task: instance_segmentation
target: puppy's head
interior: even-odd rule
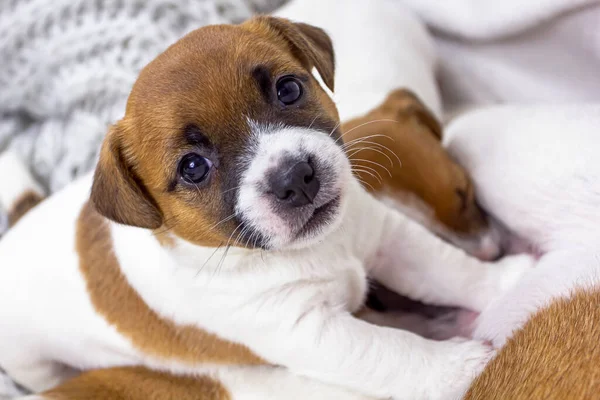
[[[442,145],[442,129],[436,118],[414,94],[406,90],[396,90],[381,104],[366,115],[343,124],[343,136],[352,165],[359,179],[377,196],[390,200],[396,205],[402,205],[403,210],[443,238],[479,257],[486,259],[497,258],[502,252],[500,242],[501,236],[497,227],[491,223],[477,203],[471,179],[463,168],[451,158]]]
[[[334,228],[341,218],[346,184],[351,176],[349,164],[339,144],[338,115],[334,104],[311,72],[316,69],[325,85],[334,90],[334,55],[331,41],[323,31],[315,27],[270,17],[258,17],[240,25],[209,26],[193,32],[174,44],[143,70],[130,95],[125,116],[109,131],[102,149],[92,191],[92,201],[102,214],[119,223],[151,229],[163,228],[192,243],[210,246],[233,245],[274,249],[316,241]]]

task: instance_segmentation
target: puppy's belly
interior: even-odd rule
[[[110,360],[110,364],[129,362],[136,356],[128,343],[95,312],[89,300],[84,281],[79,270],[79,261],[75,247],[75,233],[76,221],[82,206],[89,196],[91,176],[88,176],[47,200],[29,213],[0,242],[0,320],[2,324],[0,331],[0,365],[14,378],[24,384],[28,374],[38,365],[45,361],[55,361],[84,368],[101,366]],[[87,365],[87,360],[94,360],[94,365]]]

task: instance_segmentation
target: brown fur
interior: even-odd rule
[[[78,222],[76,246],[80,259],[80,270],[85,280],[91,300],[96,310],[100,314],[124,336],[131,340],[132,344],[144,353],[158,357],[186,362],[191,364],[204,363],[253,365],[264,364],[263,360],[243,345],[224,340],[215,335],[193,326],[177,326],[173,322],[163,319],[147,306],[134,289],[130,287],[120,270],[117,259],[112,250],[112,241],[107,221],[88,204],[84,206]]]
[[[25,192],[16,200],[8,214],[8,219],[9,227],[12,227],[29,211],[44,200],[44,197],[33,191],[30,190]]]
[[[199,377],[176,376],[167,373],[149,370],[141,367],[131,367],[129,368],[113,368],[101,370],[90,371],[70,380],[43,394],[43,398],[49,400],[176,400],[230,400],[231,396],[225,387],[217,381],[205,376]]]
[[[559,299],[536,313],[506,344],[472,385],[465,400],[566,400],[590,400],[600,398],[600,290],[596,289],[590,291],[580,290],[570,299]]]
[[[235,219],[216,225],[234,212],[229,197],[234,194],[237,159],[249,134],[246,117],[265,123],[271,120],[308,125],[312,120],[334,128],[339,118],[334,104],[309,72],[315,66],[328,84],[333,88],[334,61],[331,42],[325,33],[317,28],[270,17],[257,17],[239,26],[225,25],[208,26],[191,33],[173,45],[142,70],[129,98],[125,117],[109,131],[102,149],[92,191],[92,201],[99,212],[113,221],[146,228],[166,230],[193,243],[205,246],[217,246],[226,243],[240,222]],[[202,155],[212,159],[216,171],[205,187],[186,187],[177,182],[177,164],[186,153],[198,149],[185,140],[186,128],[195,126],[209,142]],[[292,74],[306,77],[303,104],[282,113],[266,100],[252,73],[256,67],[266,70],[271,79]]]
[[[475,234],[487,227],[487,221],[475,200],[472,184],[464,169],[451,159],[441,144],[441,126],[431,112],[409,91],[400,89],[392,92],[382,104],[364,116],[350,121],[343,125],[344,139],[346,143],[356,140],[347,150],[358,177],[364,183],[366,188],[378,195],[384,194],[401,199],[408,194],[416,196],[435,212],[435,216],[440,222],[453,231],[464,234]],[[401,162],[394,156],[392,152],[397,155]]]

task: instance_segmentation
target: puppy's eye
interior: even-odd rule
[[[301,84],[296,78],[287,76],[289,77],[284,77],[279,80],[276,85],[278,99],[285,105],[290,105],[298,101],[301,97],[303,92]]]
[[[206,179],[212,165],[212,162],[206,158],[194,153],[189,153],[181,161],[179,165],[179,173],[184,180],[189,183],[197,184]]]

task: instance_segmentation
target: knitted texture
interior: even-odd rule
[[[123,115],[127,96],[141,68],[177,39],[195,29],[208,24],[238,22],[257,12],[270,12],[286,0],[0,0],[0,151],[10,148],[28,162],[32,171],[51,192],[59,189],[80,175],[92,169],[95,163],[100,144],[108,126]]]

